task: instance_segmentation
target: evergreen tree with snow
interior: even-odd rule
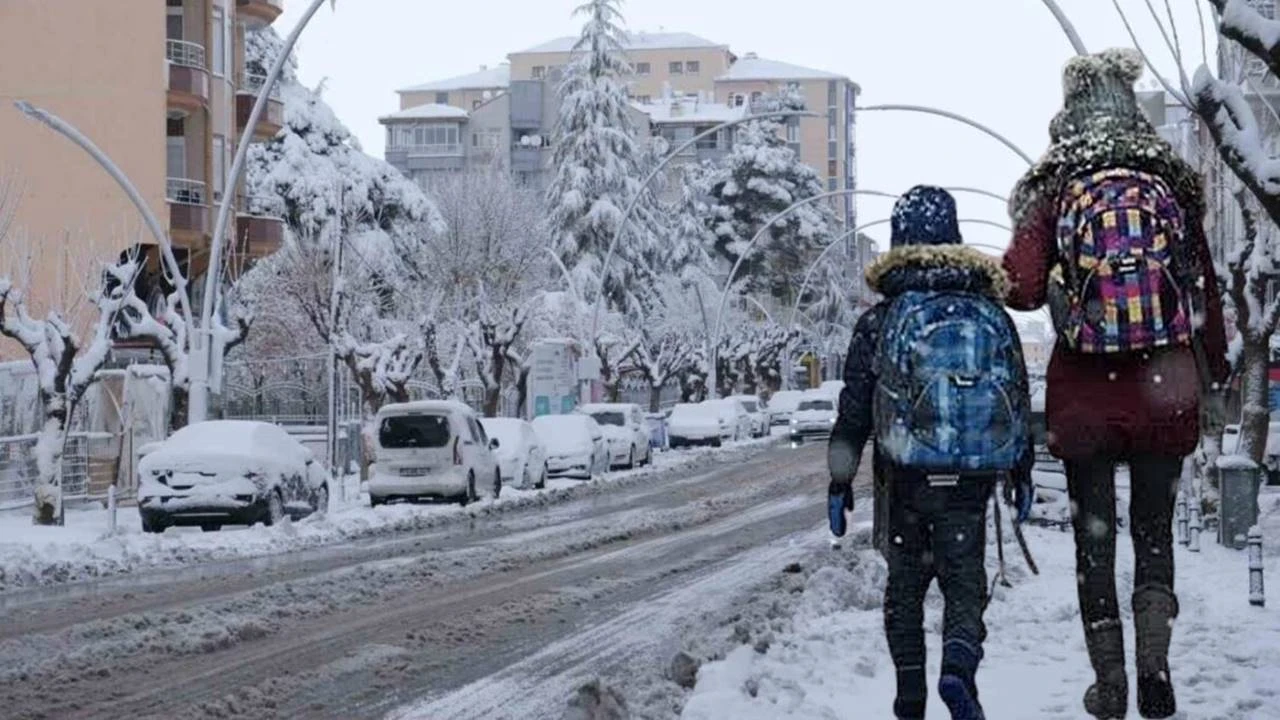
[[[657,201],[651,189],[639,185],[643,150],[631,118],[626,83],[632,71],[624,52],[620,0],[591,0],[574,11],[588,18],[574,50],[559,92],[560,110],[554,141],[554,176],[547,193],[554,248],[582,288],[603,288],[615,306],[625,306],[639,278],[651,278],[654,272],[649,260],[656,255],[660,224]],[[623,212],[637,193],[644,193],[607,269],[602,267],[610,245],[622,222]]]
[[[751,240],[771,218],[796,202],[825,192],[823,182],[814,169],[804,164],[786,142],[784,123],[773,118],[745,123],[736,135],[732,152],[703,179],[707,196],[704,220],[709,254],[731,265],[740,258]],[[746,291],[767,291],[778,297],[788,298],[808,264],[831,239],[836,220],[829,206],[820,201],[799,209],[769,227],[766,235],[746,258],[740,276],[747,278]],[[794,90],[782,88],[779,93],[765,99],[769,111],[788,109],[804,110],[804,99]]]

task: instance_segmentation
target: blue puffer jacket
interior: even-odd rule
[[[971,248],[958,245],[914,246],[897,247],[879,258],[866,272],[868,285],[885,298],[860,317],[854,329],[844,371],[844,386],[839,399],[838,417],[830,442],[828,460],[832,479],[841,482],[851,482],[856,474],[861,456],[868,440],[874,437],[873,401],[876,384],[876,359],[883,319],[891,300],[907,291],[961,291],[988,295],[1000,303],[1008,289],[1007,277],[997,260]]]

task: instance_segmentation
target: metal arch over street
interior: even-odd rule
[[[969,126],[980,131],[1004,145],[1015,153],[1029,165],[1034,165],[1035,160],[1009,139],[986,125],[960,114],[927,106],[904,104],[887,104],[883,105],[868,106],[856,108],[858,112],[879,111],[897,111],[912,112],[933,115],[950,119]]]

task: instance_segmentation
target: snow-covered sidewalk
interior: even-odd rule
[[[777,603],[792,605],[789,612],[756,623],[747,633],[752,637],[719,661],[704,665],[681,717],[691,720],[743,720],[883,718],[890,715],[896,680],[883,633],[882,599],[886,573],[880,555],[866,549],[820,555],[812,572],[795,582],[803,588],[797,598],[779,589]],[[1182,719],[1263,720],[1280,716],[1280,544],[1280,494],[1263,495],[1264,531],[1270,543],[1265,564],[1272,597],[1266,609],[1248,605],[1247,555],[1217,546],[1212,536],[1206,536],[1199,555],[1177,547],[1177,580],[1182,612],[1176,624],[1171,659]],[[1042,574],[1031,576],[1008,532],[1006,554],[1013,588],[996,588],[986,619],[990,633],[978,682],[989,718],[1077,719],[1085,716],[1080,698],[1092,678],[1083,641],[1076,595],[1074,549],[1070,533],[1028,527],[1027,538]],[[926,604],[931,679],[935,683],[939,658],[942,600],[934,585]],[[1132,548],[1122,530],[1118,556],[1120,598],[1128,598],[1132,588]],[[930,699],[929,720],[950,717],[935,693]],[[1123,604],[1131,674],[1133,638],[1127,599]],[[989,572],[994,576],[996,556],[993,539],[988,550]]]
[[[372,508],[355,480],[349,478],[345,502],[335,490],[328,515],[281,523],[275,527],[227,528],[220,532],[203,533],[197,528],[171,528],[161,535],[143,534],[136,507],[119,508],[116,534],[110,535],[107,512],[97,505],[67,509],[65,527],[33,527],[28,510],[0,513],[0,593],[24,587],[56,584],[151,569],[179,567],[206,562],[266,556],[390,534],[410,532],[527,507],[555,504],[622,485],[651,481],[708,463],[740,459],[773,443],[777,438],[767,438],[718,449],[705,448],[657,454],[649,468],[610,473],[595,481],[551,480],[545,490],[522,490],[506,487],[497,501],[485,499],[464,508],[454,504],[401,504]]]

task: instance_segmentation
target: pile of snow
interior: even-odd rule
[[[896,680],[885,640],[880,595],[884,588],[878,556],[857,550],[851,570],[849,552],[828,554],[800,587],[776,587],[774,604],[789,608],[787,618],[772,618],[768,630],[744,631],[741,643],[721,660],[703,665],[682,716],[688,720],[760,720],[838,718],[858,716],[881,717],[891,712]],[[990,632],[978,680],[988,717],[1080,718],[1084,715],[1081,698],[1092,677],[1083,641],[1076,595],[1074,548],[1070,534],[1028,527],[1027,537],[1042,574],[1031,576],[1011,539],[1006,551],[1013,588],[997,588],[985,618]],[[1191,717],[1240,719],[1280,718],[1273,685],[1280,668],[1280,602],[1263,609],[1248,606],[1247,556],[1206,543],[1200,555],[1177,548],[1177,580],[1182,612],[1175,628],[1171,659],[1180,707]],[[1280,492],[1263,494],[1263,528],[1273,540],[1266,567],[1267,575],[1279,578]],[[931,683],[935,683],[941,645],[942,598],[934,586],[925,604]],[[1128,598],[1132,590],[1132,551],[1126,538],[1120,540],[1118,588],[1126,621],[1130,664],[1133,656],[1133,637]],[[929,720],[949,717],[935,693],[929,704]],[[995,575],[995,548],[988,548],[988,574]],[[758,633],[768,632],[768,642],[761,642]]]
[[[117,534],[109,534],[107,512],[97,506],[68,509],[65,527],[33,527],[29,510],[0,514],[0,592],[26,587],[56,584],[160,568],[171,568],[207,562],[265,556],[379,536],[415,531],[531,507],[547,506],[633,484],[656,481],[703,466],[739,462],[773,444],[770,438],[715,450],[707,449],[655,455],[652,467],[611,474],[590,482],[553,480],[544,491],[504,488],[500,500],[484,500],[464,508],[453,504],[368,506],[368,496],[349,486],[345,494],[333,490],[330,513],[268,528],[264,526],[210,533],[174,528],[159,535],[142,534],[137,508],[119,508]]]

